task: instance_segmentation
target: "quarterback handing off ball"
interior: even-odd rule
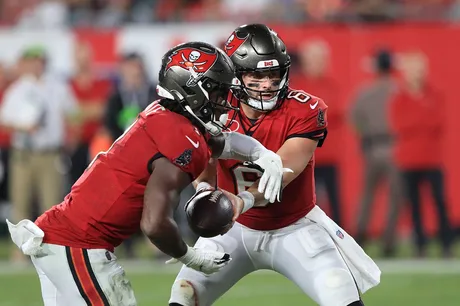
[[[231,228],[233,215],[234,215],[233,206],[231,202],[228,198],[222,191],[211,188],[207,188],[199,191],[189,200],[185,207],[186,216],[190,227],[194,233],[202,237],[209,238],[225,233]]]

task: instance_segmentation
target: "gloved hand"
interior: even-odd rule
[[[173,264],[181,262],[186,266],[198,271],[202,272],[208,275],[217,272],[221,269],[228,264],[231,259],[229,254],[223,252],[213,251],[202,249],[188,247],[187,253],[183,256],[179,258],[173,258],[167,261],[166,260],[166,264]]]
[[[258,191],[263,194],[265,199],[272,203],[277,199],[279,202],[281,198],[283,173],[288,172],[294,172],[288,168],[283,168],[281,157],[272,151],[268,150],[264,150],[260,155],[259,159],[258,159],[252,163],[256,165],[263,169],[263,174],[259,182],[258,187]]]

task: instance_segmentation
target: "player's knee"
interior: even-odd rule
[[[198,300],[195,288],[191,282],[183,279],[180,279],[175,281],[172,287],[171,291],[170,306],[198,306]]]
[[[351,274],[347,269],[341,268],[334,268],[326,271],[319,276],[316,280],[315,285],[321,301],[321,305],[329,306],[330,305],[348,305],[352,301],[359,301],[359,294]]]

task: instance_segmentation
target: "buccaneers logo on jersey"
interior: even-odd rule
[[[234,32],[228,39],[224,46],[224,49],[226,53],[230,58],[242,44],[246,41],[249,36],[249,35],[244,36],[246,37],[240,38],[236,35],[238,34]]]
[[[208,53],[201,50],[196,49],[192,48],[184,48],[176,51],[169,57],[169,61],[167,65],[165,70],[165,74],[172,67],[177,66],[187,70],[191,72],[190,80],[187,82],[187,86],[191,87],[196,85],[197,81],[201,78],[201,76],[209,70],[213,66],[217,59],[217,53]]]

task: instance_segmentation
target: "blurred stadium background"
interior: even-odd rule
[[[460,231],[460,166],[458,82],[460,67],[460,1],[448,0],[103,0],[1,0],[0,5],[0,104],[13,84],[36,68],[37,58],[52,77],[49,85],[64,84],[69,89],[65,100],[77,101],[72,111],[58,113],[63,118],[51,122],[51,134],[66,135],[52,147],[20,146],[4,115],[0,115],[0,306],[42,305],[38,280],[30,263],[19,254],[10,241],[4,219],[21,215],[33,219],[47,207],[56,204],[43,201],[57,194],[61,198],[97,152],[106,149],[142,108],[155,98],[154,88],[162,54],[177,43],[193,40],[205,41],[222,47],[232,30],[240,24],[260,22],[268,24],[284,39],[292,56],[291,85],[324,98],[329,107],[330,130],[325,146],[317,151],[318,204],[343,225],[382,266],[382,284],[364,296],[365,305],[459,305],[460,253],[458,238]],[[164,256],[157,252],[140,234],[118,248],[116,253],[125,265],[141,305],[165,305],[177,267],[163,267]],[[294,285],[274,273],[262,272],[247,277],[215,305],[313,305]],[[391,107],[399,90],[410,92],[421,83],[420,97],[408,95],[412,103]],[[395,146],[395,139],[413,137],[421,149],[413,151]],[[179,208],[177,218],[188,240],[196,239],[188,230]],[[49,96],[54,108],[62,108],[68,102]],[[419,129],[408,132],[401,127],[418,122]],[[425,85],[436,90],[436,95],[424,92]],[[377,68],[384,72],[383,84],[377,75]],[[421,193],[418,203],[413,189],[418,187]],[[50,164],[38,158],[46,155],[52,158]],[[183,196],[185,200],[194,190],[188,189]],[[43,120],[53,120],[44,111]],[[47,172],[55,172],[57,176],[47,177]],[[444,206],[448,218],[441,216]],[[420,233],[420,227],[425,232],[426,240]]]

